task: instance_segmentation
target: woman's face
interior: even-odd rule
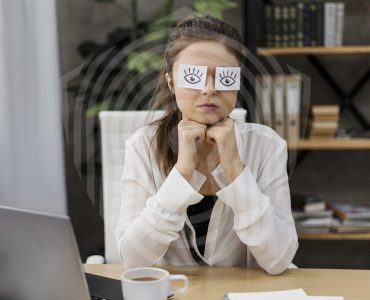
[[[192,120],[204,124],[214,124],[228,116],[235,106],[237,98],[237,91],[217,91],[214,86],[215,82],[214,78],[215,74],[215,68],[223,66],[232,67],[239,67],[238,59],[221,43],[216,41],[204,41],[193,42],[178,54],[173,65],[173,79],[166,74],[168,83],[174,91],[176,98],[177,105],[182,113],[182,118]],[[177,72],[180,64],[185,64],[207,66],[207,77],[205,86],[203,90],[199,90],[177,87]],[[206,104],[212,104],[216,106],[212,108],[203,105]]]

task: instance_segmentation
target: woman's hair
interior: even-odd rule
[[[179,52],[186,48],[190,43],[205,40],[213,40],[224,44],[239,61],[242,62],[242,42],[239,33],[236,29],[224,22],[214,17],[208,16],[195,17],[185,20],[180,23],[170,32],[167,45],[164,56],[164,61],[160,73],[150,109],[152,111],[160,109],[165,109],[164,116],[156,121],[153,122],[149,125],[158,125],[153,140],[155,140],[157,149],[156,154],[156,158],[162,174],[167,176],[176,163],[178,150],[177,139],[177,126],[181,119],[181,112],[177,106],[175,96],[169,88],[165,75],[167,72],[172,79],[172,73],[173,65]]]

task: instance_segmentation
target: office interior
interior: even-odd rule
[[[256,1],[230,0],[221,10],[211,1],[180,0],[176,1],[156,0],[152,1],[96,0],[57,0],[56,5],[60,83],[62,104],[60,117],[63,121],[63,132],[67,210],[72,222],[82,261],[95,254],[104,255],[104,217],[99,119],[98,115],[101,110],[145,110],[149,94],[144,94],[142,99],[135,98],[138,88],[147,85],[156,78],[156,70],[131,57],[131,77],[141,73],[133,87],[115,86],[112,78],[128,65],[114,64],[114,50],[131,46],[148,32],[149,25],[163,12],[177,16],[187,16],[197,10],[196,3],[205,3],[209,13],[218,15],[239,30],[245,41],[253,33],[255,47],[263,46],[263,21],[264,5],[287,5],[293,1]],[[306,150],[290,149],[289,154],[293,161],[289,168],[289,183],[292,194],[305,194],[332,201],[370,206],[370,146],[357,148],[313,149]],[[370,257],[368,253],[370,238],[370,229],[368,233],[340,236],[333,234],[299,238],[300,246],[293,262],[299,267],[306,268],[370,269]],[[370,69],[370,49],[351,53],[321,54],[315,56],[345,93],[349,93]],[[272,55],[283,72],[293,69],[310,79],[309,100],[311,104],[343,105],[339,96],[310,60],[309,53],[300,55]],[[370,2],[363,0],[344,0],[345,10],[343,33],[343,46],[355,46],[365,47],[370,44]],[[370,80],[363,84],[351,101],[370,124]],[[348,108],[340,114],[339,128],[360,131],[367,129]],[[256,10],[256,22],[247,22],[247,8]],[[103,72],[107,72],[107,78],[94,81],[86,76],[97,76]],[[258,56],[261,61],[268,64],[266,56]],[[151,71],[146,72],[142,70],[148,67]],[[130,90],[125,95],[125,88]],[[134,98],[136,103],[129,102]],[[95,85],[89,86],[93,81]]]
[[[366,205],[370,205],[370,176],[369,149],[310,150],[298,164],[294,163],[290,171],[290,187],[292,193],[303,193],[329,200],[344,202],[348,201]],[[102,3],[98,1],[58,1],[58,24],[61,70],[61,76],[66,77],[77,68],[89,64],[89,56],[83,58],[83,48],[87,52],[90,44],[91,49],[105,47],[121,34],[125,36],[125,30],[130,32],[132,21],[132,9],[128,2],[121,1]],[[94,193],[88,192],[86,166],[88,158],[81,164],[79,172],[73,161],[73,144],[66,147],[69,211],[75,226],[82,258],[103,251],[103,222],[101,214],[102,196],[101,187],[95,187]],[[370,239],[333,239],[300,239],[300,247],[294,261],[298,266],[334,268],[369,268],[370,262],[367,249],[370,245]],[[370,65],[370,55],[366,53],[355,54],[321,55],[316,57],[346,93],[349,92],[367,71]],[[339,104],[341,99],[312,64],[306,55],[283,55],[275,57],[283,68],[291,66],[311,79],[310,100],[311,104]],[[367,18],[370,7],[369,1],[345,1],[345,13],[343,35],[343,45],[368,45],[370,38],[370,25]],[[236,27],[245,38],[246,30],[255,31],[257,46],[263,44],[263,25],[259,19],[255,24],[249,24],[245,19],[246,14],[245,9],[248,1],[234,1],[236,7],[223,10],[222,15],[225,21]],[[138,21],[144,23],[153,19],[165,6],[166,1],[137,1]],[[367,96],[370,91],[370,83],[364,85],[353,100],[356,106],[369,122],[370,110],[370,103]],[[340,128],[361,129],[361,126],[349,110],[344,110],[340,117]],[[194,3],[190,1],[174,1],[172,11],[181,13],[194,9]],[[101,180],[101,167],[98,161],[99,151],[96,151],[96,181]],[[259,16],[263,15],[263,1],[255,1],[255,8],[259,12]],[[277,4],[285,4],[290,1],[270,1]],[[74,92],[64,89],[62,93],[68,93],[70,98]],[[296,158],[298,151],[292,150],[290,155]]]

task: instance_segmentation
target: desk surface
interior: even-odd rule
[[[308,295],[329,296],[344,296],[344,300],[366,300],[370,299],[370,270],[345,270],[323,269],[289,269],[281,275],[276,276],[272,276],[259,269],[254,269],[223,267],[203,267],[199,268],[185,267],[165,267],[172,274],[184,274],[188,276],[189,280],[189,289],[185,294],[174,296],[173,300],[183,299],[202,300],[208,299],[221,300],[226,292],[246,292],[271,291],[303,288]],[[85,271],[94,274],[113,278],[120,279],[120,273],[125,269],[120,265],[85,265]]]

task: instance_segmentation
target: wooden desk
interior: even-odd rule
[[[281,275],[275,276],[269,275],[262,270],[241,268],[221,267],[207,267],[201,268],[183,267],[179,268],[173,267],[165,267],[172,274],[184,274],[188,276],[189,280],[189,289],[185,294],[174,296],[174,300],[180,299],[203,300],[224,300],[223,295],[227,292],[248,292],[284,290],[289,289],[303,288],[308,295],[333,296],[344,296],[344,300],[366,300],[370,299],[370,270],[344,270],[322,269],[289,269]],[[85,272],[113,278],[120,279],[120,273],[125,269],[120,265],[85,265]]]

